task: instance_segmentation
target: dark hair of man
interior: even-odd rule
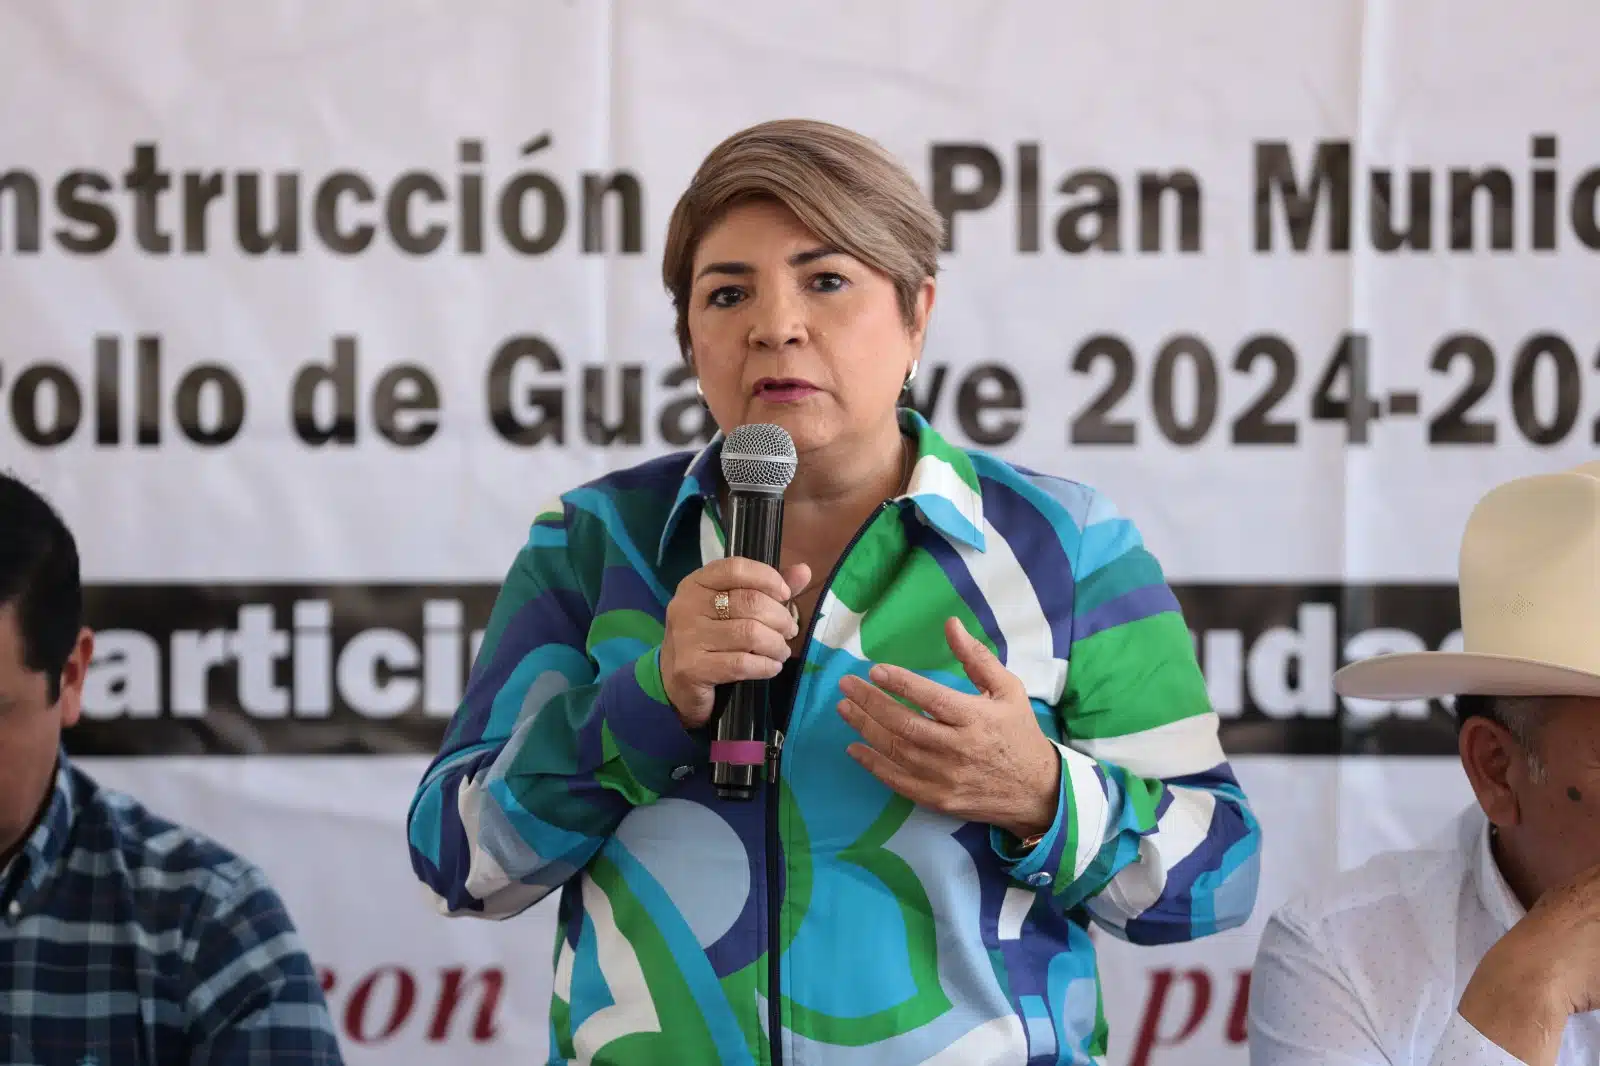
[[[1470,717],[1482,717],[1499,722],[1496,705],[1496,697],[1478,694],[1456,695],[1454,705],[1456,722],[1459,729]]]
[[[77,640],[84,614],[78,553],[75,540],[63,520],[43,497],[13,476],[0,471],[0,606],[11,605],[19,623],[24,667],[47,675],[50,703],[58,701],[63,671]]]

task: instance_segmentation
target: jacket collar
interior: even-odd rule
[[[15,905],[19,915],[29,911],[64,856],[76,814],[76,804],[69,761],[64,748],[59,751],[53,789],[46,801],[48,805],[27,840],[4,871],[0,871],[0,906],[8,910]]]
[[[948,443],[915,409],[903,408],[898,415],[901,429],[916,440],[917,456],[905,494],[896,499],[909,502],[927,524],[947,537],[982,553],[986,547],[982,498],[977,473],[967,452]],[[702,510],[715,498],[721,482],[720,454],[725,435],[719,430],[709,443],[692,459],[674,500],[658,546],[657,564],[664,562],[671,539],[686,514]]]

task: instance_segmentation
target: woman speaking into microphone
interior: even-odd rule
[[[1094,489],[954,446],[898,400],[915,377],[934,302],[941,220],[906,170],[869,139],[825,123],[779,120],[739,132],[710,152],[672,213],[662,267],[681,349],[720,433],[703,452],[669,455],[570,489],[538,516],[502,587],[461,705],[407,817],[412,865],[446,914],[504,919],[561,890],[550,1028],[553,1060],[632,1064],[976,1064],[1084,1062],[1108,1042],[1088,923],[1138,945],[1191,940],[1244,923],[1256,898],[1260,829],[1227,763],[1184,617],[1134,526]],[[749,424],[775,424],[791,438],[799,461],[783,496],[780,566],[724,556],[729,499],[718,458],[727,434]],[[710,778],[714,699],[719,685],[767,679],[771,756],[750,801],[722,797]]]

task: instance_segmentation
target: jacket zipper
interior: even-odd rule
[[[781,1037],[781,991],[780,976],[781,930],[779,918],[781,899],[778,874],[779,835],[779,811],[778,788],[784,732],[788,727],[803,676],[803,670],[825,598],[843,563],[867,531],[893,503],[885,499],[860,526],[837,560],[820,590],[806,634],[799,650],[800,672],[795,678],[781,721],[772,723],[772,735],[767,754],[768,784],[766,790],[766,865],[768,896],[769,1018],[769,1042],[772,1066],[782,1066]]]

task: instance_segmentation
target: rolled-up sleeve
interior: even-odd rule
[[[1180,606],[1135,526],[1095,493],[1081,514],[1071,578],[1075,585],[1069,668],[1058,712],[1067,741],[1059,745],[1061,772],[1056,818],[1043,839],[1024,855],[999,829],[992,832],[992,844],[1014,878],[1048,891],[1053,904],[1066,912],[1083,905],[1097,924],[1119,938],[1142,944],[1182,942],[1243,925],[1254,909],[1258,880],[1261,829],[1220,747],[1219,726]]]
[[[1526,1066],[1521,1060],[1513,1056],[1483,1035],[1458,1012],[1452,1012],[1449,1023],[1439,1041],[1429,1066]]]

